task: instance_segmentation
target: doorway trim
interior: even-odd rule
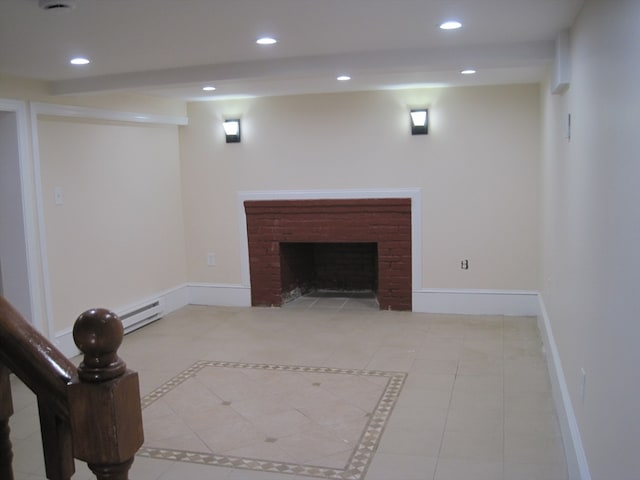
[[[39,268],[40,262],[38,243],[38,219],[36,197],[37,199],[34,167],[29,146],[29,120],[26,102],[17,100],[5,99],[0,99],[0,111],[14,113],[16,117],[18,154],[21,200],[22,204],[28,280],[31,311],[33,326],[46,335],[50,335],[51,331],[46,331],[44,321],[45,317],[42,307],[42,276]]]

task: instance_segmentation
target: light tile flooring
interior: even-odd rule
[[[210,480],[225,479],[286,480],[318,478],[349,478],[358,480],[567,480],[566,465],[535,318],[442,315],[378,311],[374,300],[363,294],[340,298],[326,293],[318,298],[302,297],[282,308],[186,307],[125,337],[119,355],[140,375],[146,441],[131,470],[131,480]],[[44,480],[37,413],[33,395],[16,380],[12,381],[15,412],[11,422],[16,480]],[[94,478],[80,461],[73,479],[86,480]]]

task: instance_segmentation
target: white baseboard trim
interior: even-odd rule
[[[189,293],[188,286],[184,284],[141,299],[134,303],[118,308],[112,309],[116,314],[120,315],[124,312],[130,311],[140,305],[143,305],[153,301],[158,300],[160,304],[162,313],[161,317],[169,314],[185,306],[189,303]],[[55,333],[53,344],[66,356],[70,358],[81,353],[77,348],[73,339],[73,327],[69,327]]]
[[[189,294],[189,288],[187,284],[184,284],[177,287],[175,287],[164,292],[160,296],[160,303],[162,307],[163,315],[167,315],[189,304],[190,297]]]
[[[569,393],[558,350],[553,334],[549,317],[541,293],[539,299],[539,305],[538,326],[543,342],[552,390],[553,398],[562,434],[568,468],[569,480],[591,480],[586,454],[583,446],[579,429]]]
[[[189,295],[189,303],[197,305],[224,306],[247,307],[251,306],[251,292],[250,287],[241,285],[193,283],[188,285]]]
[[[539,313],[538,291],[487,290],[470,290],[428,289],[413,291],[413,311],[423,313],[465,314],[490,315],[535,316]]]

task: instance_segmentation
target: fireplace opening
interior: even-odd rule
[[[323,290],[348,293],[359,292],[372,292],[377,296],[378,284],[378,243],[328,243],[306,242],[280,242],[280,253],[281,293],[283,303],[291,301],[301,296]]]

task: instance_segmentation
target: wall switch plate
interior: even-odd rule
[[[207,265],[210,266],[215,266],[216,264],[215,254],[213,253],[208,253],[207,256]]]

